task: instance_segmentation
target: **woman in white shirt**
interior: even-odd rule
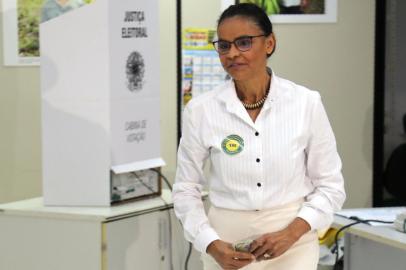
[[[276,76],[267,66],[267,59],[275,50],[276,42],[268,16],[254,4],[238,4],[231,6],[223,12],[218,21],[218,40],[213,42],[223,66],[232,80],[205,94],[191,100],[185,108],[182,136],[178,151],[178,164],[173,194],[175,213],[183,224],[185,236],[201,254],[205,269],[237,269],[316,270],[318,258],[318,242],[316,230],[328,227],[332,220],[334,211],[340,209],[345,199],[344,185],[341,170],[341,162],[337,152],[335,139],[318,93]],[[201,192],[204,185],[208,185],[211,208],[206,216],[201,198]],[[255,240],[245,246],[245,251],[236,250],[232,244],[248,238]],[[212,162],[208,182],[203,175],[203,167],[208,158]]]

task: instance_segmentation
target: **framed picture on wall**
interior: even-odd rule
[[[39,24],[46,21],[54,18],[62,14],[92,1],[93,0],[2,0],[3,14],[3,39],[4,61],[4,65],[9,66],[17,66],[24,65],[26,66],[39,65]]]
[[[337,21],[337,0],[222,0],[222,10],[226,9],[229,5],[237,3],[252,3],[256,4],[266,11],[273,23],[333,23]]]

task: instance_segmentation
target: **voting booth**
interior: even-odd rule
[[[40,24],[41,61],[43,182],[44,205],[71,205],[108,206],[117,201],[160,192],[159,174],[146,169],[163,167],[164,163],[160,155],[159,94],[158,1],[108,0],[97,0],[92,3]]]

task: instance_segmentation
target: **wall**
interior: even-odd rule
[[[336,135],[339,149],[344,165],[344,173],[348,195],[346,207],[370,206],[372,202],[372,127],[374,43],[375,0],[338,0],[338,22],[333,24],[276,24],[275,29],[278,45],[277,52],[269,62],[277,74],[320,91]],[[39,71],[37,67],[12,68],[0,66],[0,127],[0,203],[41,195],[40,113]],[[174,176],[176,159],[176,50],[176,39],[175,0],[160,0],[160,11],[161,102],[162,154],[167,163],[164,172],[171,180]],[[220,0],[193,1],[183,0],[183,27],[214,27],[220,10]],[[4,37],[0,34],[1,63],[3,62],[2,41]],[[2,14],[0,14],[0,26],[2,23]]]
[[[1,31],[0,38],[0,144],[0,203],[15,200],[41,195],[41,188],[40,179],[41,175],[40,128],[40,103],[39,70],[37,67],[28,67],[20,68],[3,66],[3,34]],[[3,13],[1,8],[0,19],[0,30],[3,26]]]

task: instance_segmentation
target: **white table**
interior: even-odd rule
[[[182,269],[188,246],[183,237],[183,232],[173,213],[171,196],[169,190],[163,190],[162,196],[112,207],[44,207],[41,198],[37,198],[0,205],[0,269],[9,270],[120,270],[170,269],[171,251],[173,260],[174,269]],[[188,269],[201,269],[198,253],[194,252]],[[172,234],[169,230],[169,215],[171,211]],[[172,236],[172,245],[168,244]]]
[[[358,224],[346,230],[344,241],[344,270],[406,270],[406,234],[396,231],[393,226],[372,226],[364,224]],[[355,221],[343,217],[335,216],[333,226],[335,228],[339,228]]]

